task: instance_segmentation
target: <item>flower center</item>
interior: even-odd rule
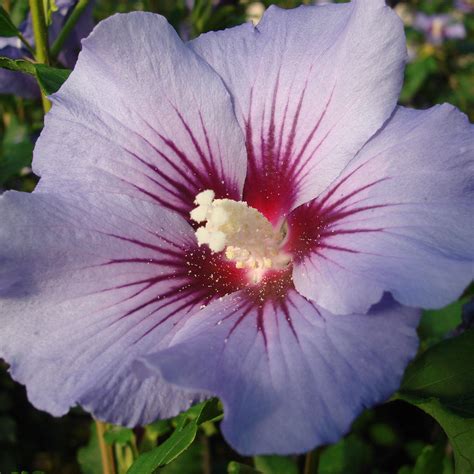
[[[198,206],[190,212],[191,219],[199,223],[206,223],[196,230],[196,237],[199,245],[207,244],[212,252],[224,251],[227,259],[234,262],[237,268],[246,268],[255,270],[254,280],[259,281],[266,269],[282,269],[288,266],[291,259],[281,248],[286,232],[283,226],[279,230],[275,230],[270,222],[257,210],[248,206],[246,202],[227,199],[215,199],[215,193],[211,190],[205,190],[197,195],[194,203]]]

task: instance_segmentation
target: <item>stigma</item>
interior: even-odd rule
[[[224,252],[227,259],[234,262],[237,268],[254,270],[253,279],[259,281],[267,269],[281,269],[286,268],[290,261],[290,257],[281,249],[286,233],[283,226],[279,229],[275,229],[269,221],[257,210],[249,206],[246,202],[227,199],[215,199],[215,193],[211,190],[206,190],[197,194],[194,203],[198,206],[191,211],[190,216],[195,222],[203,224],[195,231],[198,245],[206,245],[214,252]]]

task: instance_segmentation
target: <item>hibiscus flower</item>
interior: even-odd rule
[[[60,416],[77,403],[102,420],[132,426],[175,415],[206,396],[220,396],[224,406],[223,435],[239,453],[299,453],[338,439],[363,409],[388,398],[398,388],[405,366],[417,350],[416,329],[420,307],[438,308],[457,298],[473,276],[471,203],[474,140],[471,127],[463,114],[447,104],[421,112],[397,107],[406,54],[403,24],[382,0],[358,0],[348,4],[302,7],[289,11],[270,7],[257,27],[247,24],[224,31],[208,33],[185,45],[162,16],[144,13],[113,16],[99,24],[84,44],[75,69],[60,90],[51,97],[53,105],[35,149],[33,169],[42,178],[33,194],[6,192],[0,200],[0,233],[1,355],[9,362],[12,377],[27,386],[29,398],[36,407]]]

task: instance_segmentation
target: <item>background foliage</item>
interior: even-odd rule
[[[174,419],[157,422],[134,430],[102,425],[99,434],[89,415],[77,408],[59,420],[34,409],[27,401],[24,387],[13,382],[7,372],[7,365],[0,362],[0,472],[30,472],[98,474],[102,472],[101,454],[109,457],[109,463],[117,473],[147,473],[156,470],[165,474],[224,473],[311,474],[368,473],[429,474],[474,473],[474,306],[471,287],[459,301],[442,310],[425,312],[419,330],[421,342],[419,355],[407,370],[401,390],[388,403],[365,412],[354,423],[350,434],[338,443],[318,450],[305,456],[242,458],[228,447],[218,431],[222,413],[219,401],[213,400],[195,407]],[[405,22],[410,60],[400,101],[404,105],[425,108],[437,103],[450,102],[474,118],[474,20],[472,0],[411,0],[390,2]],[[284,7],[294,7],[304,2],[293,0],[254,2],[233,0],[168,0],[122,1],[96,0],[93,17],[98,21],[118,11],[146,10],[164,14],[185,40],[209,30],[229,27],[258,17],[266,6],[274,4]],[[11,95],[0,95],[0,190],[13,189],[31,192],[37,181],[30,168],[34,142],[42,128],[43,112],[40,99],[25,99]],[[23,69],[37,77],[43,90],[51,92],[66,78],[67,72],[46,69],[28,64],[13,63],[0,59],[0,66]],[[455,38],[439,29],[421,28],[418,21],[420,13],[428,15],[449,14],[449,22],[464,26],[464,33]],[[14,25],[19,26],[29,10],[27,0],[4,0],[4,7],[9,16],[0,18],[1,33]]]

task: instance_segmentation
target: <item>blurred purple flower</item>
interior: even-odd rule
[[[85,37],[92,31],[93,26],[92,11],[93,7],[92,2],[81,17],[65,43],[63,48],[58,58],[59,62],[64,66],[68,68],[73,68],[81,47],[81,39]],[[31,77],[24,74],[0,69],[0,94],[15,94],[26,98],[30,98],[39,96],[39,90],[35,80]],[[55,0],[58,10],[52,14],[52,22],[49,28],[49,36],[50,44],[52,44],[58,35],[66,21],[69,14],[77,3],[77,0]],[[8,57],[12,59],[31,58],[30,54],[18,38],[4,38],[0,37],[0,56]],[[31,16],[29,14],[27,18],[20,26],[19,29],[28,42],[34,46],[34,37],[32,26]]]
[[[178,414],[194,401],[216,394],[223,402],[226,416],[221,426],[225,438],[241,453],[298,453],[338,439],[363,409],[386,399],[398,387],[406,365],[417,350],[418,307],[440,307],[457,298],[472,277],[472,175],[474,138],[466,117],[448,104],[420,112],[396,106],[407,58],[402,23],[382,0],[359,0],[352,3],[284,10],[270,6],[256,29],[250,24],[204,35],[185,45],[162,16],[143,13],[116,15],[102,22],[85,42],[76,67],[60,91],[52,96],[53,105],[35,149],[33,169],[42,178],[33,194],[6,192],[0,200],[0,280],[1,306],[0,355],[10,363],[12,377],[27,385],[29,399],[38,407],[59,416],[78,403],[101,419],[131,426]]]
[[[418,11],[413,21],[413,27],[425,34],[426,41],[435,45],[440,45],[447,39],[462,39],[466,37],[466,31],[463,23],[457,20],[453,15],[449,14],[428,15]]]
[[[0,94],[17,94],[26,98],[31,98],[39,95],[39,91],[35,79],[28,75],[3,69],[0,68]],[[21,59],[24,57],[30,57],[28,52],[17,37],[9,38],[0,37],[0,56],[7,57],[13,59]]]
[[[470,13],[474,12],[474,1],[472,0],[456,0],[455,4],[455,8],[460,11],[464,13]]]

